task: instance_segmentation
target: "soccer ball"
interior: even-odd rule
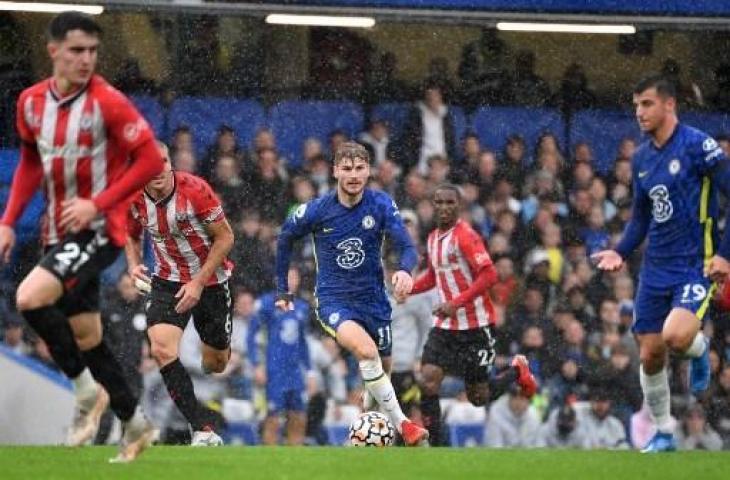
[[[379,447],[392,446],[395,436],[395,428],[388,418],[381,412],[371,411],[360,414],[350,425],[349,434],[350,444],[353,446],[362,446],[367,447],[372,446]]]

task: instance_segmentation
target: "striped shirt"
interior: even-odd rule
[[[446,231],[435,229],[429,234],[427,242],[428,268],[435,273],[436,284],[441,302],[450,301],[469,288],[480,270],[491,265],[491,259],[481,238],[466,221],[458,220],[454,227]],[[455,315],[449,318],[435,317],[435,327],[450,330],[464,330],[481,328],[495,323],[494,310],[487,290],[483,294],[476,296],[474,300],[457,309]]]
[[[142,228],[146,229],[152,238],[156,264],[155,275],[165,280],[183,283],[187,283],[200,271],[208,256],[212,245],[212,240],[205,226],[225,219],[221,203],[209,185],[202,179],[186,172],[173,172],[174,188],[166,198],[156,201],[145,192],[141,192],[134,200],[129,211],[128,228],[130,236],[137,238],[141,236]],[[206,285],[213,285],[225,282],[231,275],[233,264],[227,257],[222,264],[218,266]]]
[[[22,143],[37,149],[42,164],[46,202],[46,209],[42,232],[44,245],[53,245],[62,240],[64,234],[60,227],[62,202],[75,197],[94,198],[123,176],[129,164],[129,153],[144,143],[153,139],[153,134],[147,123],[127,98],[98,75],[94,75],[84,87],[64,97],[56,91],[52,78],[41,81],[22,92],[18,100],[17,127]],[[126,216],[128,201],[119,203],[98,216],[91,224],[92,229],[105,232],[116,245],[123,246],[126,236]]]

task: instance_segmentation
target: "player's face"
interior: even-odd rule
[[[435,192],[433,201],[436,217],[436,222],[440,229],[449,228],[455,224],[458,218],[460,211],[460,201],[456,192],[448,189],[440,189]]]
[[[370,168],[369,164],[366,160],[358,158],[351,159],[349,158],[343,158],[334,166],[334,175],[338,182],[338,189],[350,196],[358,196],[364,189],[370,176]]]
[[[658,94],[656,88],[650,88],[639,94],[634,94],[633,99],[636,117],[642,132],[651,134],[659,129],[664,123],[667,118],[674,112],[675,106],[675,100],[670,97],[664,97]]]
[[[68,87],[78,87],[89,81],[96,68],[99,39],[97,35],[89,34],[81,30],[73,30],[68,32],[64,40],[60,41],[53,41],[48,44],[48,50],[53,62],[54,76],[66,82]]]

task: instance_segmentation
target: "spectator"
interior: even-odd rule
[[[718,451],[723,448],[723,441],[720,436],[707,422],[704,410],[701,405],[696,404],[688,408],[676,432],[677,442],[678,448],[682,450],[701,450]]]
[[[399,148],[398,161],[401,167],[406,171],[414,168],[421,174],[425,176],[428,172],[428,159],[433,155],[440,155],[451,160],[456,158],[456,151],[454,126],[449,115],[449,107],[445,102],[440,88],[436,85],[425,84],[422,100],[418,101],[412,109],[406,121]]]
[[[629,445],[626,436],[626,431],[621,421],[611,414],[612,403],[607,384],[595,385],[590,389],[590,400],[589,409],[578,409],[578,423],[581,429],[584,441],[583,448],[590,449],[627,449]]]
[[[4,326],[3,339],[4,346],[10,349],[17,354],[25,355],[30,354],[33,350],[32,345],[26,342],[24,331],[24,327],[22,319],[17,313],[6,312],[2,314]]]
[[[359,141],[370,153],[372,161],[372,166],[378,168],[388,157],[388,151],[390,147],[390,140],[388,124],[385,120],[379,119],[371,120],[368,130],[362,133],[359,137]]]
[[[565,112],[572,112],[581,109],[595,107],[597,103],[596,95],[589,89],[587,77],[582,66],[575,62],[567,67],[561,80],[559,88],[553,97],[552,103],[556,105]]]
[[[545,423],[541,425],[538,440],[536,445],[540,447],[557,448],[571,448],[576,449],[581,448],[587,443],[582,429],[578,428],[576,412],[572,405],[566,404],[559,408],[554,409],[549,415]]]
[[[726,363],[718,375],[717,383],[713,384],[710,391],[705,398],[705,405],[707,405],[707,414],[710,426],[721,436],[725,449],[730,448],[730,363]]]
[[[467,44],[462,51],[458,72],[461,82],[461,103],[471,112],[481,105],[491,105],[508,103],[512,97],[512,90],[508,72],[505,65],[508,51],[506,45],[498,36],[497,31],[492,28],[483,28],[479,39]]]
[[[283,221],[289,201],[286,194],[286,183],[279,170],[279,159],[275,150],[269,148],[265,148],[258,151],[258,161],[256,170],[251,177],[246,188],[249,193],[248,197],[250,201],[247,206],[254,209],[260,213],[263,220],[276,222],[278,224]]]
[[[528,163],[526,145],[523,137],[517,134],[512,134],[507,138],[502,159],[497,173],[498,177],[505,180],[521,195],[524,184],[524,170]]]
[[[197,173],[197,160],[194,151],[190,150],[177,150],[172,155],[172,166],[174,170],[191,173]]]
[[[233,158],[238,166],[242,171],[250,170],[250,168],[241,168],[245,163],[244,153],[238,145],[236,134],[232,127],[222,124],[219,128],[214,144],[209,147],[198,168],[199,175],[210,182],[213,178],[219,159],[225,156]]]
[[[529,400],[520,394],[519,388],[512,387],[509,391],[497,399],[489,408],[489,424],[486,435],[486,446],[494,448],[527,448],[537,446],[537,440],[541,422],[535,407],[531,405]]]
[[[211,184],[214,190],[221,200],[224,210],[231,221],[236,222],[239,220],[247,201],[248,193],[245,188],[244,182],[241,178],[239,164],[236,157],[226,154],[217,158]]]
[[[550,89],[548,83],[542,78],[535,73],[535,55],[532,51],[522,50],[516,54],[514,77],[512,81],[512,87],[513,91],[518,93],[513,97],[513,103],[519,105],[541,107],[546,105],[550,101],[551,95]]]

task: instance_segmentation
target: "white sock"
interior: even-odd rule
[[[366,387],[363,392],[362,401],[363,405],[362,406],[364,411],[371,411],[376,408],[378,404],[373,396]]]
[[[402,411],[393,387],[388,376],[384,373],[380,357],[373,360],[364,360],[359,362],[359,368],[363,378],[365,387],[376,400],[384,412],[390,419],[400,433],[401,427],[401,422],[407,419]]]
[[[668,378],[666,368],[663,368],[659,373],[652,375],[647,375],[644,371],[644,367],[640,366],[640,381],[644,397],[658,430],[663,433],[672,433],[672,423],[670,413],[670,394]]]
[[[96,400],[97,391],[99,387],[93,377],[88,367],[87,367],[76,377],[71,380],[74,387],[74,391],[77,403],[84,409],[88,409],[92,408]]]
[[[703,355],[707,347],[704,334],[700,330],[694,338],[689,348],[684,352],[685,356],[692,358],[697,358]]]

